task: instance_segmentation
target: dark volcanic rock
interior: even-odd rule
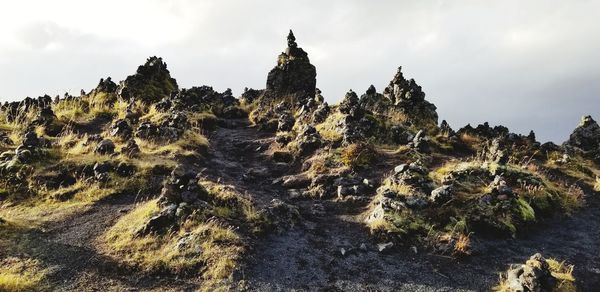
[[[286,100],[286,110],[293,112],[304,107],[311,109],[316,107],[317,103],[315,98],[316,92],[316,69],[310,62],[307,53],[298,46],[295,40],[294,34],[290,31],[288,38],[288,49],[279,55],[276,67],[271,70],[268,74],[266,88],[259,97],[255,97],[248,93],[246,99],[257,101],[257,108],[251,113],[250,118],[254,123],[263,125],[267,124],[271,124],[279,118],[280,111],[274,111],[272,106]],[[274,128],[272,124],[267,128]]]
[[[179,89],[176,80],[170,76],[170,73],[167,68],[167,64],[161,58],[153,56],[147,59],[146,63],[138,67],[136,74],[128,76],[121,86],[119,94],[124,98],[129,99],[140,100],[147,103],[151,103],[159,101],[164,97],[168,97]]]
[[[419,127],[437,127],[438,121],[438,116],[436,110],[436,106],[425,100],[425,95],[420,86],[416,83],[414,79],[406,80],[401,71],[401,67],[399,67],[397,72],[393,79],[385,89],[383,94],[394,106],[392,109],[395,113],[388,112],[388,115],[401,114],[405,115],[409,122]]]
[[[116,93],[118,88],[117,84],[112,81],[111,77],[107,77],[106,79],[100,79],[99,83],[95,89],[93,90],[96,92]]]
[[[278,59],[277,66],[270,71],[267,78],[266,93],[278,97],[297,94],[302,99],[315,96],[316,82],[316,69],[310,62],[307,53],[297,45],[295,36],[291,30],[288,36],[288,46],[285,52],[279,55]]]
[[[584,151],[595,151],[600,150],[600,127],[594,119],[590,116],[583,116],[579,124],[570,136],[570,137],[566,144],[580,149]]]
[[[133,130],[129,123],[126,119],[121,119],[114,122],[111,128],[111,135],[123,138],[128,138],[132,136]]]
[[[115,146],[112,140],[106,139],[98,143],[97,147],[95,148],[95,152],[99,154],[105,155],[106,154],[113,154],[115,149]]]

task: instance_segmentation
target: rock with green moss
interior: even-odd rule
[[[121,84],[119,92],[120,96],[127,100],[131,99],[135,100],[139,100],[145,103],[152,103],[160,101],[163,97],[170,97],[173,93],[178,91],[178,86],[176,80],[172,78],[165,62],[159,57],[155,56],[148,58],[145,64],[138,67],[136,74],[128,76],[122,84]]]

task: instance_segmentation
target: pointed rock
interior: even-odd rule
[[[136,74],[128,76],[121,86],[121,89],[119,93],[123,98],[140,100],[147,103],[151,103],[156,102],[165,97],[170,97],[173,93],[178,91],[178,86],[176,80],[170,76],[170,72],[167,68],[167,64],[159,57],[154,56],[149,58],[148,58],[145,64],[138,67]]]
[[[583,117],[578,125],[570,136],[569,140],[565,143],[571,146],[578,148],[584,151],[593,151],[600,150],[600,127],[596,121],[592,117],[588,115]]]

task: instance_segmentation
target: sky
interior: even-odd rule
[[[393,77],[398,66],[402,66],[405,78],[414,78],[427,94],[426,98],[437,106],[440,120],[446,119],[455,130],[469,123],[474,125],[488,121],[492,125],[503,124],[513,132],[525,134],[534,129],[539,141],[564,142],[584,114],[600,119],[600,1],[513,0],[495,1],[466,0],[444,1],[258,0],[218,0],[213,1],[171,0],[112,0],[94,1],[72,0],[0,0],[0,101],[18,100],[27,96],[54,95],[93,89],[101,77],[111,76],[115,80],[123,80],[150,56],[162,56],[181,88],[207,84],[220,91],[231,88],[237,96],[247,87],[264,89],[268,71],[275,65],[277,55],[285,49],[288,29],[293,29],[298,43],[308,54],[317,71],[317,85],[329,103],[338,102],[350,88],[361,94],[372,84],[381,92]]]

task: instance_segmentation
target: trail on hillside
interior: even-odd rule
[[[271,183],[274,179],[294,171],[292,167],[271,161],[265,152],[275,136],[250,126],[247,120],[236,120],[208,134],[212,147],[203,174],[209,178],[234,187],[261,208],[275,198],[299,207],[303,218],[302,224],[280,234],[274,233],[258,239],[252,244],[241,276],[252,290],[318,290],[363,291],[367,290],[388,291],[432,291],[487,290],[497,283],[499,273],[512,263],[520,263],[536,252],[575,264],[575,275],[579,282],[579,288],[585,291],[600,286],[600,205],[596,198],[588,198],[588,205],[568,218],[554,218],[546,221],[518,239],[490,239],[474,240],[474,255],[461,259],[432,255],[419,249],[416,254],[410,247],[399,247],[384,253],[379,252],[360,216],[366,210],[368,202],[346,203],[333,200],[299,200],[290,198],[284,189]],[[101,236],[117,219],[136,205],[135,194],[119,194],[98,202],[82,213],[49,225],[44,232],[30,233],[25,250],[51,267],[48,282],[58,290],[181,290],[198,288],[201,283],[195,279],[183,280],[170,276],[157,277],[147,275],[101,254],[98,250]],[[389,159],[382,162],[391,168],[397,162],[391,153]],[[381,174],[372,173],[375,184],[380,182]]]
[[[537,252],[575,264],[577,276],[581,290],[600,286],[600,258],[598,254],[600,238],[600,210],[597,198],[588,198],[588,205],[570,217],[549,219],[518,239],[473,239],[474,251],[472,256],[461,259],[432,255],[420,250],[415,253],[410,246],[400,247],[388,253],[380,253],[377,249],[377,243],[372,240],[359,215],[366,210],[368,202],[351,204],[332,200],[293,200],[287,195],[286,191],[270,183],[273,179],[289,173],[268,159],[264,152],[274,137],[249,126],[242,121],[227,128],[219,128],[211,137],[214,153],[215,171],[227,182],[238,186],[261,206],[275,197],[299,207],[303,216],[303,224],[281,234],[272,234],[258,241],[252,250],[244,276],[253,290],[298,290],[335,289],[347,291],[382,290],[438,291],[443,290],[487,290],[498,282],[498,274],[514,263],[521,263]],[[251,181],[243,181],[244,172],[251,168],[267,170],[265,177]],[[397,162],[392,153],[388,156],[387,167],[393,167]],[[381,172],[369,178],[378,183],[382,180]]]
[[[74,214],[60,221],[51,223],[41,231],[36,231],[28,234],[22,251],[46,264],[49,268],[49,273],[45,281],[53,290],[68,291],[95,291],[140,289],[147,290],[181,289],[187,287],[195,287],[196,284],[174,279],[163,279],[147,275],[143,272],[123,264],[112,258],[102,254],[99,249],[102,244],[102,236],[119,218],[136,205],[136,194],[115,194],[97,202],[81,213]]]

